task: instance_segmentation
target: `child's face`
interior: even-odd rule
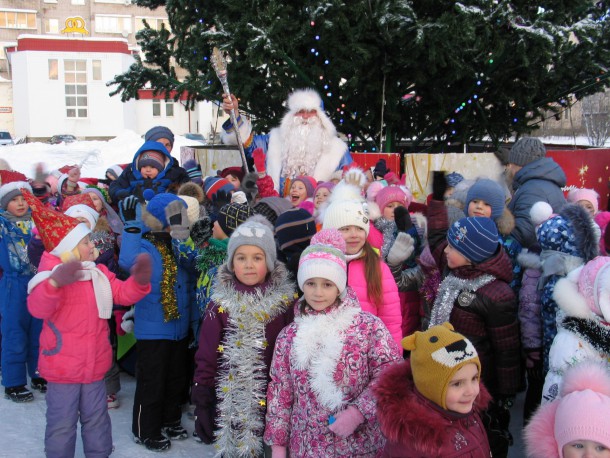
[[[23,216],[28,212],[29,206],[25,199],[22,195],[17,195],[8,203],[6,211],[13,215],[19,217]]]
[[[446,255],[447,259],[448,268],[453,269],[467,265],[471,265],[471,261],[469,260],[457,250],[450,244],[448,243],[444,251]]]
[[[576,440],[578,441],[573,441],[563,446],[562,453],[563,458],[610,458],[610,449],[600,443],[588,440]]]
[[[351,255],[357,254],[363,247],[366,240],[366,234],[365,230],[357,226],[345,226],[340,228],[339,230],[344,239],[346,243],[346,254]]]
[[[80,216],[75,218],[77,219],[77,220],[83,223],[90,229],[92,229],[90,222],[85,218]]]
[[[392,221],[394,221],[394,209],[398,207],[404,207],[404,204],[401,202],[389,202],[383,210],[383,214],[382,216],[386,219]]]
[[[492,211],[492,207],[484,201],[480,199],[474,199],[470,201],[468,208],[468,217],[485,217],[490,218]]]
[[[94,204],[95,208],[98,213],[101,212],[101,211],[103,207],[103,202],[98,195],[92,192],[89,193],[89,194]]]
[[[293,206],[297,206],[301,203],[307,199],[307,190],[304,184],[300,181],[296,181],[291,184],[290,191],[290,200]]]
[[[454,375],[449,383],[446,391],[445,402],[447,409],[454,412],[465,414],[469,413],[472,409],[480,390],[478,368],[475,363],[469,363],[458,370]]]
[[[240,180],[235,176],[231,174],[229,174],[225,177],[227,181],[228,181],[233,185],[235,189],[239,189],[239,188],[241,184]]]
[[[330,191],[326,188],[319,188],[314,197],[314,205],[315,209],[318,209],[321,204],[327,200],[330,194]]]
[[[148,179],[153,179],[157,177],[159,173],[158,169],[154,167],[148,165],[144,165],[146,166],[141,167],[140,172],[143,178]]]
[[[81,240],[77,246],[78,253],[81,261],[94,261],[95,257],[94,245],[91,241],[89,235],[87,235]]]
[[[576,204],[582,207],[589,213],[591,217],[595,217],[595,209],[593,205],[590,201],[586,200],[579,200]]]
[[[215,221],[213,225],[212,233],[212,237],[218,240],[224,240],[224,239],[228,238],[224,231],[222,229],[218,222],[219,221]]]
[[[266,257],[264,251],[259,247],[252,245],[241,245],[235,251],[232,262],[235,274],[238,280],[245,285],[249,286],[253,286],[261,283],[265,280],[267,273]]]
[[[315,277],[317,278],[312,278],[306,281],[303,286],[303,291],[305,300],[310,307],[317,311],[322,311],[334,304],[339,295],[339,291],[336,285],[331,281],[323,278]]]

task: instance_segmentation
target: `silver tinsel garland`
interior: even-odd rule
[[[270,283],[263,293],[259,287],[252,292],[248,293],[236,291],[229,272],[224,265],[219,271],[212,300],[219,305],[218,313],[228,313],[228,326],[225,331],[225,336],[218,349],[221,354],[216,391],[217,391],[219,416],[218,421],[219,429],[216,433],[216,457],[255,457],[262,456],[263,450],[262,436],[264,431],[264,415],[266,411],[266,396],[267,382],[264,352],[268,344],[265,335],[265,326],[292,305],[295,298],[294,284],[288,279],[288,274],[284,266],[278,265],[271,275]]]
[[[481,287],[493,281],[496,277],[486,274],[474,279],[462,279],[457,277],[450,273],[441,283],[431,312],[429,327],[441,324],[448,321],[456,299],[461,307],[468,307],[476,297],[475,292]]]

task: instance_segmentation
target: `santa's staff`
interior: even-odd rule
[[[222,85],[225,94],[231,94],[228,83],[227,74],[227,63],[225,58],[218,48],[214,47],[211,59],[212,65]],[[231,121],[236,128],[234,130],[245,174],[248,172],[248,167],[242,141],[237,122],[237,115],[239,114],[234,112],[237,110],[230,110],[229,113]]]

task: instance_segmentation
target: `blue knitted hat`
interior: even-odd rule
[[[145,141],[156,141],[162,138],[165,138],[169,140],[172,147],[174,143],[174,135],[170,129],[164,126],[155,126],[147,131],[145,135]]]
[[[143,217],[145,223],[151,230],[161,230],[167,227],[168,224],[165,213],[165,209],[172,201],[179,200],[184,204],[185,208],[187,207],[186,203],[175,194],[167,193],[159,193],[152,198],[147,204],[145,208],[146,212],[153,216],[161,225],[161,227],[151,227],[155,224],[151,224],[150,219]]]
[[[466,199],[465,206],[465,212],[467,212],[469,204],[473,200],[482,200],[491,206],[491,219],[495,220],[500,217],[503,213],[505,205],[504,191],[498,183],[489,179],[479,179],[469,188]]]
[[[587,212],[583,208],[576,204],[567,204],[562,209],[559,214],[548,219],[541,224],[537,230],[537,239],[542,250],[552,250],[583,258],[584,262],[588,262],[599,254],[599,236],[595,230],[594,224]]]
[[[470,261],[476,264],[488,259],[496,253],[499,243],[498,241],[499,237],[495,223],[490,218],[480,217],[467,217],[459,220],[450,226],[447,235],[448,243]]]

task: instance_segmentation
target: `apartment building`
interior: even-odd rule
[[[71,133],[82,139],[111,138],[127,128],[143,134],[150,126],[161,124],[168,126],[176,133],[199,132],[207,137],[220,123],[218,106],[209,102],[201,102],[191,111],[185,111],[182,101],[165,100],[148,90],[141,91],[140,99],[122,103],[119,96],[109,97],[112,88],[105,86],[115,75],[126,71],[133,62],[133,54],[140,52],[135,37],[136,32],[144,27],[144,20],[153,28],[169,27],[165,9],[150,10],[133,5],[130,0],[0,0],[0,130],[9,130],[14,136],[37,140],[44,139],[58,133]]]

